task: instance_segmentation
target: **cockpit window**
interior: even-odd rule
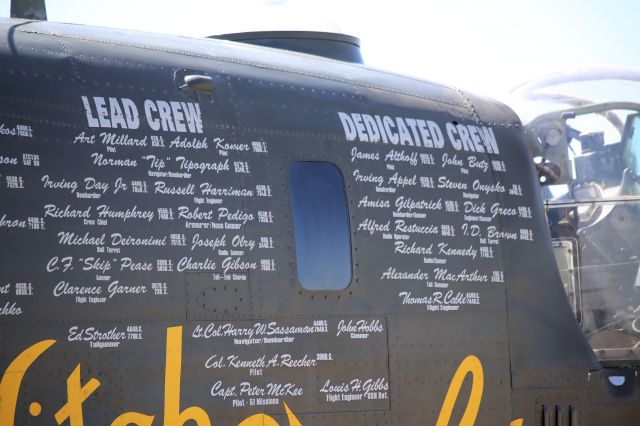
[[[603,104],[578,107],[538,117],[528,125],[529,142],[533,152],[545,200],[548,224],[551,232],[554,252],[570,304],[589,342],[600,360],[614,363],[626,359],[640,359],[640,130],[640,104],[635,110],[632,105]]]
[[[310,290],[342,290],[348,286],[352,278],[350,228],[344,180],[338,168],[333,164],[325,162],[294,162],[289,169],[289,177],[294,228],[298,279],[304,288]]]
[[[640,175],[640,114],[635,114],[630,116],[624,130],[623,141],[623,145],[625,148],[623,155],[624,162],[626,167],[634,171],[636,175]]]

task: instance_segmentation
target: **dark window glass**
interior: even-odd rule
[[[348,286],[352,278],[351,263],[351,252],[349,220],[344,181],[338,168],[333,164],[325,162],[294,162],[289,169],[289,177],[291,193],[298,277],[303,287],[309,290],[342,290]]]

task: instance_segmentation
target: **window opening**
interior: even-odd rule
[[[320,291],[345,289],[350,283],[352,278],[350,228],[345,187],[341,172],[334,164],[326,162],[312,162],[300,161],[292,164],[289,168],[292,214],[293,218],[298,279],[305,289]]]

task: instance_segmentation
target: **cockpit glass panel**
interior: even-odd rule
[[[623,137],[623,145],[625,149],[623,157],[626,167],[634,171],[636,175],[640,175],[640,114],[633,114],[627,122]]]
[[[573,72],[557,73],[520,85],[511,92],[507,101],[525,122],[525,136],[538,177],[546,209],[546,215],[553,243],[553,251],[568,300],[578,323],[599,359],[616,366],[640,362],[640,104],[640,71],[633,69],[591,68]]]
[[[538,151],[536,166],[538,170],[541,184],[545,187],[544,196],[549,203],[561,203],[569,201],[583,202],[590,200],[613,199],[631,195],[635,189],[624,173],[636,175],[640,166],[635,159],[636,151],[640,156],[640,142],[626,137],[632,131],[636,115],[631,111],[617,110],[610,110],[605,112],[591,113],[578,116],[554,123],[550,129],[543,129],[536,142]]]
[[[553,238],[554,252],[562,279],[570,304],[592,347],[604,358],[618,358],[621,352],[626,357],[640,358],[640,229],[636,226],[640,219],[640,202],[613,201],[594,204],[592,210],[582,215],[578,212],[579,207],[549,207],[547,213]]]
[[[559,141],[549,135],[547,140],[538,140],[542,159],[537,160],[545,169],[537,167],[540,174],[556,180],[556,185],[541,185],[546,205],[547,218],[552,237],[554,253],[570,305],[591,346],[601,360],[640,359],[640,130],[640,114],[635,111],[602,110],[583,114],[568,114],[548,127],[558,126]]]

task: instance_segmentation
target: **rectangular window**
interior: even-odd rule
[[[291,192],[291,200],[294,229],[298,279],[304,288],[310,290],[342,290],[348,286],[352,279],[350,229],[345,186],[341,172],[335,165],[327,162],[294,162],[289,169],[289,177]]]

